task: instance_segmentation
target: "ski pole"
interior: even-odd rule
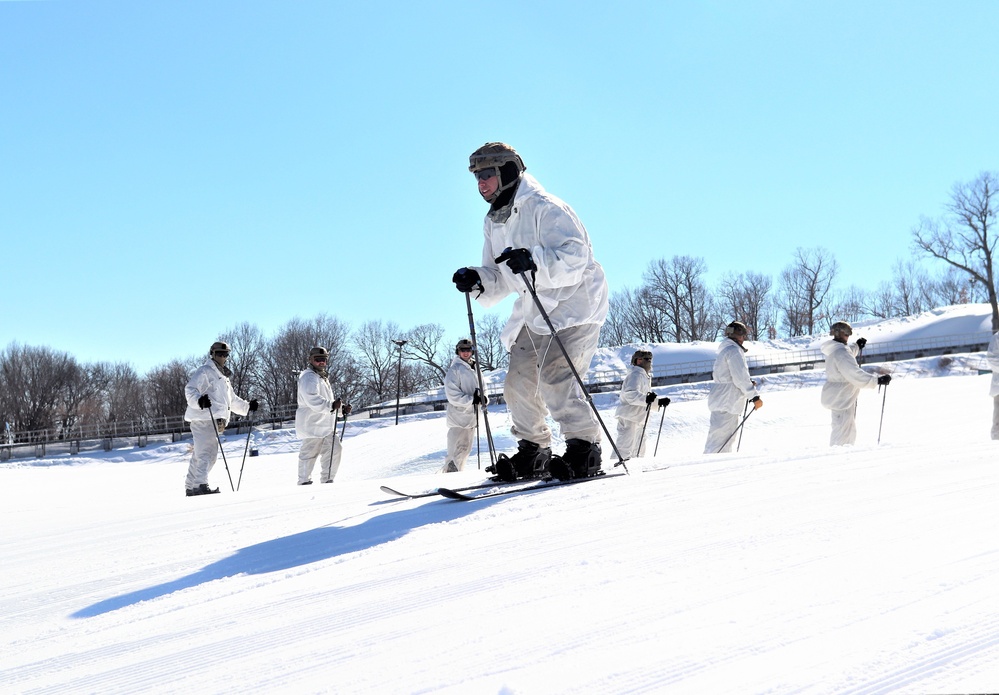
[[[719,448],[715,453],[721,453],[722,451],[732,438],[735,435],[748,419],[755,411],[755,407],[747,413],[737,427],[729,436]]]
[[[665,414],[665,406],[661,406],[661,410],[663,410],[660,425],[653,457],[655,457],[657,452],[662,430]]]
[[[880,444],[881,434],[882,430],[884,413],[886,396],[887,394],[887,384],[885,384],[882,402],[882,406],[879,425],[879,431],[877,443]],[[880,391],[880,385],[879,388]]]
[[[477,354],[477,341],[470,297],[470,292],[465,292],[466,303],[470,334],[473,346],[475,363],[475,369],[480,393],[483,398],[482,408],[483,420],[485,427],[490,457],[491,467],[495,468],[496,458],[495,447],[488,419],[488,406],[485,400],[486,392]]]
[[[478,470],[481,470],[481,440],[479,424],[479,411],[478,404],[473,404],[473,409],[475,413],[476,423],[476,441],[477,463]]]
[[[236,491],[239,490],[241,483],[241,479],[246,458],[250,439],[253,427],[253,411],[251,411],[249,417],[249,425],[243,457],[237,482],[236,487]]]
[[[646,414],[641,433],[637,443],[637,448],[635,449],[636,455],[640,457],[642,454],[642,446],[644,442],[645,433],[647,424],[649,419],[651,408],[651,403],[646,403]]]
[[[236,491],[233,485],[222,443],[220,434],[218,430],[217,421],[214,417],[213,411],[210,402],[209,404],[210,415],[212,418],[212,422],[215,427],[220,452],[221,452],[232,491]]]
[[[736,452],[740,451],[741,445],[741,441],[743,433],[744,428],[743,424],[740,424],[739,431],[739,435]],[[750,401],[747,400],[746,404],[744,408],[743,423],[745,422],[745,417],[748,410]]]
[[[615,454],[619,459],[613,466],[623,466],[626,473],[630,475],[624,459],[599,413],[583,381],[568,354],[537,294],[534,284],[527,276],[526,272],[520,270],[518,274],[522,277],[541,315],[544,319],[556,343],[559,347],[571,371],[582,391],[596,418],[608,440]]]

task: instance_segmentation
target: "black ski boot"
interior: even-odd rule
[[[571,478],[584,478],[602,475],[601,464],[601,449],[599,443],[592,443],[579,439],[568,439],[566,443],[566,452],[561,458],[561,464],[571,472]],[[553,467],[553,475],[562,480],[568,479],[557,475],[567,473],[563,467]]]
[[[198,496],[208,494],[217,494],[220,492],[219,488],[212,489],[206,484],[201,484],[196,488],[186,489],[186,496]]]
[[[501,454],[497,457],[496,468],[497,478],[502,481],[512,482],[519,478],[541,478],[548,474],[548,465],[551,458],[551,449],[547,447],[541,447],[536,443],[526,440],[518,440],[518,451],[511,457]]]

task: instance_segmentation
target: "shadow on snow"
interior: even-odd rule
[[[420,526],[454,520],[481,508],[481,506],[442,501],[378,515],[354,526],[325,526],[263,542],[240,549],[230,556],[208,565],[198,571],[171,581],[102,600],[70,615],[74,618],[88,618],[111,612],[122,608],[216,580],[241,575],[265,574],[303,566],[375,547],[399,539]]]

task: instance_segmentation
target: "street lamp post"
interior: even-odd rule
[[[397,392],[396,407],[395,424],[398,425],[399,421],[400,400],[401,386],[401,367],[402,347],[409,341],[403,340],[393,340],[393,343],[397,346],[398,350],[397,375]]]

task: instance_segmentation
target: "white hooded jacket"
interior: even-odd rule
[[[862,388],[876,388],[878,377],[862,369],[857,363],[856,357],[860,351],[855,344],[847,345],[835,340],[829,340],[820,347],[825,357],[826,382],[821,391],[821,404],[826,408],[832,410],[847,410],[854,405]]]
[[[249,411],[249,402],[237,396],[234,392],[229,379],[219,369],[215,361],[208,357],[205,363],[192,374],[185,388],[185,394],[188,405],[185,414],[185,421],[220,419],[228,421],[232,412],[245,416]],[[212,407],[201,409],[197,402],[202,395],[208,395]]]
[[[473,404],[474,393],[478,386],[474,367],[457,356],[453,360],[445,375],[444,388],[448,402],[447,409],[447,426],[469,429],[476,426],[476,416]]]
[[[507,247],[528,249],[538,269],[533,280],[540,301],[557,331],[585,324],[603,324],[608,312],[608,288],[602,267],[595,261],[587,232],[573,211],[565,202],[546,192],[539,182],[524,172],[514,198],[509,218],[501,224],[486,217],[484,225],[483,266],[475,268],[485,290],[476,298],[486,308],[493,306],[512,293],[518,294],[512,313],[501,335],[502,344],[509,350],[524,325],[537,334],[550,333],[523,279],[509,269],[506,263],[498,265],[494,261]]]
[[[719,346],[713,369],[712,377],[714,381],[708,396],[709,411],[743,415],[746,401],[758,395],[749,373],[743,347],[730,338],[725,338]]]
[[[637,365],[632,365],[623,382],[619,398],[620,402],[615,412],[616,418],[632,421],[641,421],[645,419],[647,410],[646,396],[651,389],[652,381],[651,374],[642,367]]]
[[[337,415],[332,412],[334,396],[329,380],[322,377],[309,367],[300,374],[298,381],[296,419],[296,436],[300,439],[328,437],[333,432]]]

